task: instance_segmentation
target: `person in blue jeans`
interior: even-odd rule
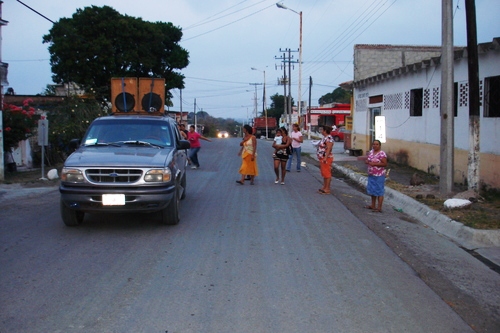
[[[293,124],[292,131],[290,135],[291,140],[292,138],[292,143],[291,145],[292,149],[292,153],[289,157],[286,167],[286,171],[290,172],[294,155],[296,156],[297,164],[296,168],[297,172],[301,172],[301,145],[303,141],[303,137],[298,124]]]

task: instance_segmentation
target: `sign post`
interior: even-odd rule
[[[48,129],[49,123],[47,118],[46,120],[46,116],[47,115],[43,114],[38,122],[38,145],[41,146],[42,153],[41,162],[41,168],[42,172],[40,180],[46,180],[48,179],[44,177],[45,173],[44,171],[45,157],[45,148],[48,144]]]

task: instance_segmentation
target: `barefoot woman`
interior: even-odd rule
[[[369,152],[365,163],[368,165],[368,173],[367,194],[371,196],[371,205],[366,208],[368,208],[378,212],[382,212],[382,206],[384,198],[385,188],[385,168],[387,165],[387,156],[385,152],[381,150],[381,142],[378,140],[374,140],[372,144],[372,150]]]
[[[256,152],[257,144],[256,137],[252,134],[253,130],[250,125],[244,125],[243,130],[244,134],[244,138],[240,144],[241,148],[238,154],[242,156],[242,163],[239,172],[241,175],[241,179],[235,182],[244,186],[245,176],[250,176],[250,184],[254,186],[254,180],[255,176],[258,176],[258,170],[256,158]]]

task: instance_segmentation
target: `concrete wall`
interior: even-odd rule
[[[361,80],[382,73],[427,59],[441,55],[441,47],[423,46],[402,46],[380,45],[355,45],[354,50],[354,81]]]

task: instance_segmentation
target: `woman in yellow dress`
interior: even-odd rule
[[[244,125],[243,130],[244,134],[244,138],[240,144],[241,148],[238,155],[242,157],[242,163],[239,172],[241,175],[241,179],[236,181],[239,185],[244,185],[245,176],[250,176],[250,184],[254,186],[254,180],[255,176],[258,176],[258,170],[256,158],[257,154],[256,155],[257,142],[256,137],[252,134],[253,130],[251,126],[247,125]]]

